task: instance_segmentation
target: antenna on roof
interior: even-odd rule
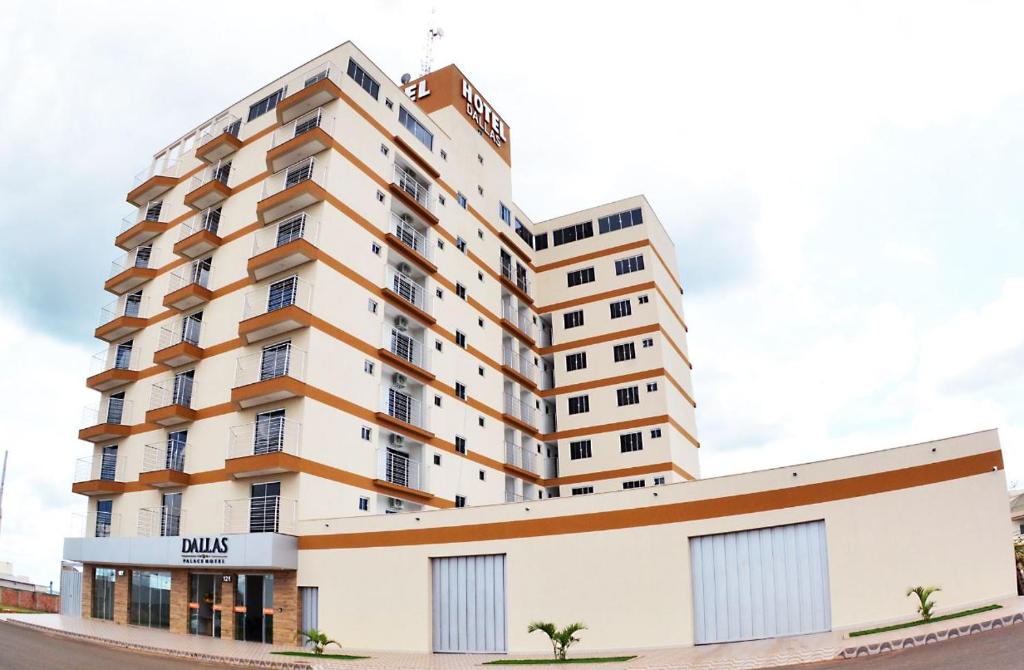
[[[433,41],[440,39],[444,36],[444,30],[439,26],[429,28],[424,49],[424,56],[421,62],[421,76],[429,74],[432,68],[433,57],[432,53]],[[431,20],[433,20],[436,10],[431,9]]]

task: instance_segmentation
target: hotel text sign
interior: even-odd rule
[[[225,536],[218,537],[182,537],[181,542],[181,562],[186,565],[224,565],[228,556],[229,544],[229,538]]]
[[[463,76],[461,80],[461,90],[465,114],[471,122],[500,149],[508,141],[507,127],[504,122]],[[422,101],[432,95],[426,78],[403,88],[406,95],[413,101]]]

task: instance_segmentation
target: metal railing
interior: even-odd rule
[[[525,274],[519,275],[510,260],[502,259],[500,263],[500,267],[501,275],[516,285],[519,289],[528,294],[530,293],[530,283],[528,278]]]
[[[227,114],[218,119],[215,125],[201,133],[197,139],[196,143],[196,147],[200,147],[209,142],[223,135],[229,135],[238,138],[241,127],[241,119],[231,114]]]
[[[319,222],[311,218],[304,211],[289,216],[282,220],[264,227],[256,231],[253,242],[252,257],[302,238],[315,245],[319,230]]]
[[[192,179],[189,186],[189,192],[194,191],[204,185],[213,181],[218,181],[226,186],[230,186],[230,182],[232,171],[232,160],[222,160],[202,170],[196,175]]]
[[[422,464],[411,456],[393,449],[385,448],[378,448],[377,453],[377,478],[394,484],[424,491],[424,481]]]
[[[527,335],[532,337],[532,324],[528,316],[509,301],[502,301],[502,317],[515,325],[521,331]]]
[[[393,266],[386,265],[386,281],[385,286],[393,291],[400,297],[416,307],[430,313],[430,297],[425,287]]]
[[[536,454],[532,451],[524,447],[505,441],[505,463],[534,473],[538,472],[536,465]]]
[[[432,211],[432,202],[430,194],[431,189],[429,184],[426,180],[419,176],[417,172],[411,168],[395,163],[394,166],[394,180],[397,185],[423,207],[429,211]]]
[[[261,200],[308,181],[326,188],[327,164],[315,161],[315,157],[310,157],[291,165],[267,177],[263,184]]]
[[[144,206],[137,208],[136,213],[128,215],[122,218],[119,233],[122,233],[140,223],[145,221],[152,222],[159,222],[163,201],[150,201]]]
[[[120,513],[93,511],[86,514],[76,513],[71,514],[71,537],[110,537],[120,535],[121,521]]]
[[[80,458],[75,461],[74,483],[90,481],[123,481],[123,474],[122,459],[117,458],[116,452],[112,455],[105,455],[101,453],[94,456]]]
[[[130,425],[132,402],[123,398],[105,397],[97,407],[88,407],[83,410],[82,427],[89,427],[103,424]]]
[[[524,402],[520,399],[508,394],[504,394],[504,413],[517,417],[532,426],[536,425],[534,421],[534,408],[531,404]]]
[[[299,456],[302,423],[280,416],[262,417],[252,423],[231,427],[226,458],[230,459],[278,452]]]
[[[180,170],[183,163],[178,159],[165,158],[153,162],[148,168],[141,171],[135,175],[133,182],[134,186],[138,186],[150,178],[156,176],[162,176],[175,178],[179,176]]]
[[[185,515],[185,511],[175,507],[167,506],[139,508],[138,512],[137,532],[139,536],[148,537],[171,536],[181,536],[182,525]]]
[[[323,61],[317,65],[306,70],[286,83],[286,98],[288,94],[293,94],[324,79],[329,79],[340,86],[340,78],[344,74],[344,70],[338,67],[331,61]]]
[[[525,501],[525,497],[512,491],[505,490],[505,503],[517,503]]]
[[[515,370],[531,381],[535,381],[535,368],[532,363],[532,358],[506,346],[503,350],[503,364]]]
[[[148,301],[148,297],[144,296],[140,297],[134,297],[134,294],[127,294],[122,296],[113,302],[101,308],[100,315],[99,325],[103,325],[123,316],[134,317],[141,317],[147,313]]]
[[[221,208],[218,206],[208,208],[194,215],[181,224],[179,232],[178,241],[184,240],[194,234],[206,230],[217,236],[221,215]]]
[[[295,534],[297,525],[297,500],[278,496],[264,496],[224,501],[224,533],[250,533],[273,532],[287,534]]]
[[[208,288],[213,267],[206,268],[205,266],[192,263],[169,275],[167,294],[172,293],[191,284],[195,284],[203,288]]]
[[[244,320],[294,305],[303,310],[310,311],[313,284],[294,276],[291,284],[285,285],[288,280],[278,281],[256,289],[248,293],[245,298],[242,319]]]
[[[151,384],[149,410],[172,406],[191,407],[194,389],[195,385],[193,379],[189,377],[180,376],[165,381]]]
[[[175,345],[185,341],[191,344],[198,346],[201,329],[201,321],[187,317],[182,318],[176,318],[170,325],[161,327],[157,350],[161,350]]]
[[[139,352],[133,347],[129,349],[122,348],[117,345],[113,345],[92,356],[89,373],[90,377],[113,369],[126,370],[138,370]]]
[[[167,439],[160,442],[151,443],[144,446],[143,457],[141,472],[151,472],[165,470],[171,470],[181,472],[185,472],[185,461],[187,453],[191,450],[189,443]]]
[[[540,335],[538,345],[541,347],[549,347],[552,343],[552,328],[542,320],[539,327]]]
[[[334,116],[328,116],[322,107],[321,107],[300,116],[282,126],[274,132],[271,148],[276,147],[317,128],[321,128],[329,135],[333,134]]]
[[[405,390],[391,387],[381,388],[381,411],[403,422],[423,428],[426,428],[421,401],[413,396]]]
[[[421,232],[414,228],[409,221],[405,220],[396,212],[391,212],[390,219],[390,232],[402,242],[406,246],[428,260],[432,261],[433,257],[433,249],[430,241],[429,234]]]
[[[284,377],[288,377],[304,382],[307,356],[305,351],[295,348],[289,344],[285,346],[276,346],[257,353],[244,356],[237,359],[234,384],[236,388],[263,381]]]
[[[121,255],[112,262],[109,277],[113,277],[131,268],[148,268],[152,249],[151,246],[146,245],[129,251]]]
[[[423,342],[415,337],[406,329],[400,329],[386,322],[383,326],[383,336],[382,343],[383,347],[395,355],[421,368],[426,368],[426,349]]]

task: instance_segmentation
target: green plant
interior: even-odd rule
[[[565,661],[568,649],[572,645],[580,640],[574,636],[576,633],[586,629],[585,625],[579,622],[573,623],[559,630],[554,623],[536,621],[529,624],[528,629],[528,633],[539,631],[544,632],[549,638],[551,642],[555,659]]]
[[[300,638],[304,638],[313,645],[313,653],[318,656],[323,655],[325,648],[332,644],[336,645],[340,648],[343,646],[338,642],[329,638],[326,633],[315,629],[311,629],[304,631],[300,631],[298,634]]]
[[[936,603],[930,599],[933,593],[941,591],[940,587],[931,586],[931,587],[916,586],[908,589],[905,596],[916,595],[919,601],[918,612],[924,621],[929,621],[932,616],[932,611]]]

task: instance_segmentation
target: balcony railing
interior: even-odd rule
[[[194,381],[188,377],[176,377],[176,378],[162,382],[152,384],[151,389],[149,410],[172,406],[179,406],[191,409],[194,390]]]
[[[396,163],[394,165],[394,182],[406,193],[425,209],[431,212],[433,204],[430,193],[430,185],[424,180],[412,169]]]
[[[78,458],[75,463],[74,483],[93,481],[123,481],[122,473],[123,469],[121,459],[117,458],[116,453],[111,455],[97,455],[93,457]]]
[[[71,537],[95,537],[99,538],[117,536],[121,534],[121,515],[118,513],[98,511],[93,511],[86,514],[75,513],[71,515]]]
[[[505,463],[512,466],[534,473],[538,473],[535,463],[536,455],[533,451],[510,442],[505,442]]]
[[[111,370],[138,370],[139,352],[134,348],[123,348],[115,345],[103,350],[92,356],[89,373],[89,377]]]
[[[184,473],[186,455],[190,450],[189,443],[172,440],[164,440],[160,442],[147,444],[144,448],[141,472],[153,472],[165,470],[171,470]]]
[[[400,329],[390,324],[385,323],[383,327],[383,339],[382,344],[384,349],[418,367],[426,369],[426,349],[422,341],[416,338],[406,329]]]
[[[289,284],[285,285],[286,280],[272,283],[249,292],[245,297],[242,320],[248,319],[291,306],[293,305],[305,311],[310,311],[313,284],[295,276]]]
[[[229,135],[233,137],[238,138],[241,127],[241,119],[233,115],[228,114],[218,119],[215,125],[203,132],[197,139],[195,146],[200,147],[223,135]]]
[[[525,497],[512,491],[505,490],[505,503],[517,503],[525,501]]]
[[[185,511],[175,507],[167,506],[139,508],[138,512],[137,532],[139,536],[148,537],[171,536],[181,536],[182,524],[185,515]]]
[[[83,427],[89,427],[102,424],[129,425],[131,421],[132,402],[123,398],[107,397],[102,400],[98,407],[84,408],[82,423]]]
[[[308,216],[304,211],[274,224],[269,225],[257,230],[254,236],[252,256],[256,256],[267,251],[280,247],[297,240],[303,239],[315,245],[317,240],[319,229],[319,222]]]
[[[381,411],[386,414],[400,421],[426,429],[426,425],[421,401],[404,390],[391,387],[386,387],[381,389]]]
[[[517,328],[528,336],[532,337],[532,325],[528,316],[517,308],[509,301],[502,302],[502,317],[516,326]]]
[[[141,317],[147,312],[148,302],[148,297],[138,297],[130,294],[122,296],[115,301],[101,308],[99,325],[103,325],[123,316],[128,317]]]
[[[180,270],[169,275],[167,295],[189,285],[194,284],[203,288],[209,288],[210,276],[214,267],[207,267],[200,265],[190,264]]]
[[[534,408],[531,404],[524,402],[520,399],[508,394],[504,394],[504,413],[518,418],[531,426],[535,426],[534,419]]]
[[[162,159],[164,160],[155,161],[147,168],[136,174],[133,181],[133,186],[139,186],[152,177],[170,177],[174,178],[178,177],[182,162],[176,159]]]
[[[297,500],[278,496],[264,496],[224,501],[224,533],[254,533],[271,532],[295,535],[297,523]]]
[[[287,123],[274,132],[271,148],[276,147],[317,128],[322,128],[328,135],[332,134],[334,123],[334,117],[327,115],[322,107],[306,113]]]
[[[506,347],[503,350],[503,364],[513,369],[531,381],[535,381],[535,368],[532,363],[532,359],[528,356],[521,354],[516,350]]]
[[[152,249],[146,245],[129,251],[112,261],[109,277],[113,277],[131,268],[148,268]]]
[[[211,207],[194,215],[181,224],[178,239],[179,242],[201,231],[208,231],[214,235],[218,234],[221,211],[220,207]]]
[[[119,233],[123,233],[133,227],[142,222],[160,222],[160,215],[162,211],[163,201],[150,201],[144,205],[139,207],[136,212],[122,218]]]
[[[305,182],[311,182],[326,188],[327,180],[327,164],[315,161],[315,157],[310,157],[287,167],[266,178],[263,185],[261,200],[264,200],[290,188],[297,186]]]
[[[433,249],[428,236],[418,231],[407,221],[403,220],[399,214],[391,211],[390,224],[390,232],[407,247],[429,261],[433,261]]]
[[[417,460],[402,452],[387,448],[379,448],[377,452],[377,479],[383,480],[396,485],[419,490],[425,490],[422,464]]]
[[[305,351],[287,345],[269,348],[257,353],[237,358],[234,387],[240,387],[259,382],[266,381],[282,377],[288,377],[304,382],[307,356]]]
[[[231,427],[227,453],[228,459],[256,456],[271,453],[285,453],[295,456],[299,456],[302,423],[284,417],[273,416],[263,418],[255,422]]]
[[[188,191],[191,192],[196,190],[208,183],[215,181],[219,182],[225,186],[229,186],[229,182],[232,170],[232,161],[218,161],[218,162],[206,168],[192,178]]]
[[[386,269],[386,282],[385,286],[410,304],[426,312],[430,313],[430,298],[424,286],[419,283],[406,274],[392,266],[388,265]]]
[[[201,321],[192,318],[186,317],[176,319],[168,326],[162,326],[160,332],[157,351],[185,342],[198,346],[201,329]]]
[[[518,273],[517,269],[513,267],[512,262],[506,259],[502,259],[500,265],[501,275],[508,280],[513,283],[522,291],[527,294],[530,294],[530,283],[526,275]]]

